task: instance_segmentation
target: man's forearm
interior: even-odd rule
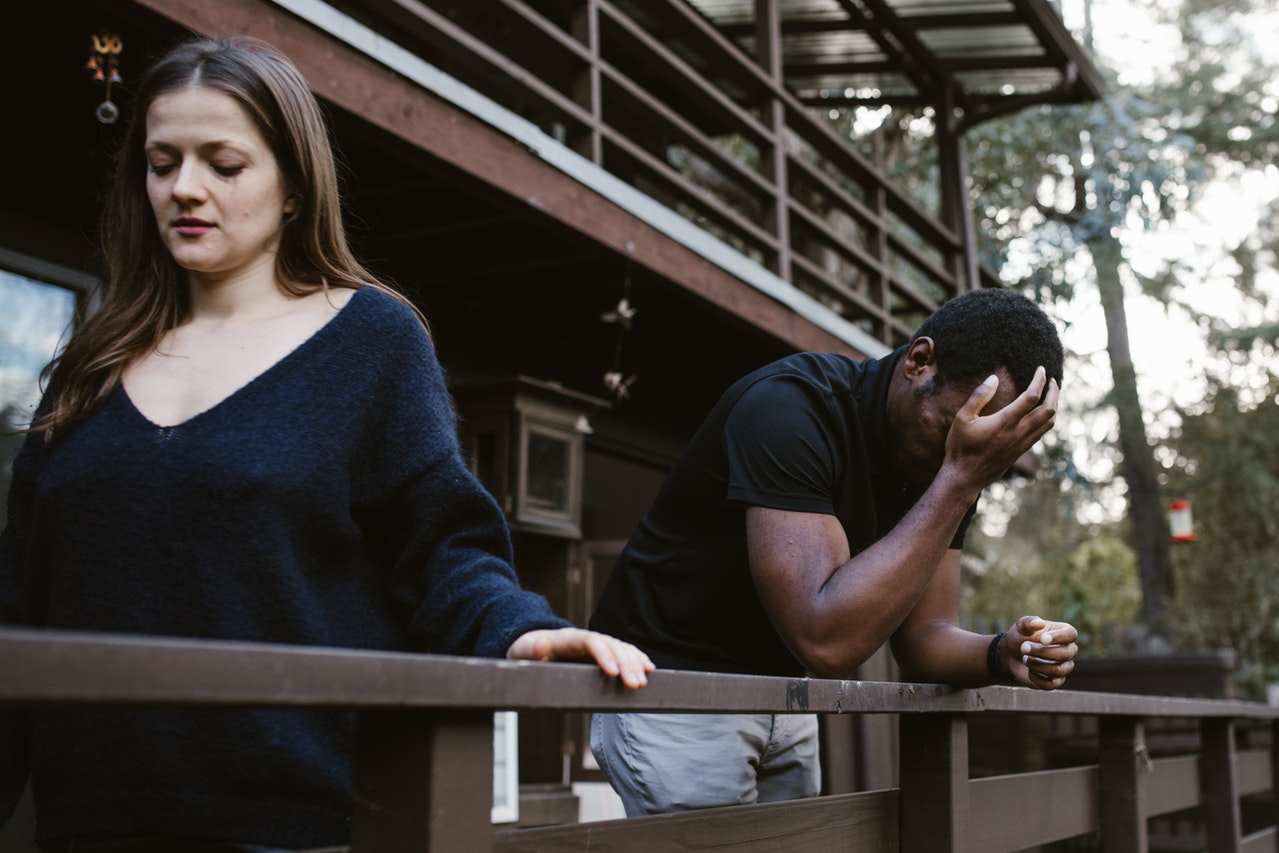
[[[916,504],[886,536],[836,569],[814,597],[812,617],[817,634],[842,647],[828,656],[847,674],[888,640],[916,604],[935,573],[977,491],[947,477],[943,471]]]
[[[912,636],[893,640],[893,652],[901,668],[903,681],[946,684],[958,687],[979,687],[994,683],[988,668],[988,652],[994,636],[972,633],[947,622],[937,622],[924,631],[918,631]]]

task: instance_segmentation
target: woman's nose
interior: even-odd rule
[[[203,200],[206,195],[201,171],[197,163],[187,160],[180,165],[173,186],[173,194],[176,199],[183,202]]]

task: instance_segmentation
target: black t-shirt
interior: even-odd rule
[[[877,361],[858,362],[837,354],[802,353],[782,359],[739,380],[721,398],[696,434],[621,554],[590,625],[636,644],[647,652],[659,667],[792,676],[805,671],[778,635],[760,601],[748,568],[744,511],[750,506],[836,515],[842,524],[854,556],[887,534],[922,495],[923,488],[910,486],[892,467],[886,411],[888,387],[904,347]],[[975,505],[962,521],[950,547],[961,548]]]

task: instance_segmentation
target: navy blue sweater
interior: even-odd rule
[[[94,415],[49,444],[30,436],[15,463],[7,526],[0,542],[0,622],[93,631],[498,656],[525,630],[565,625],[540,597],[521,590],[512,569],[509,534],[499,508],[461,461],[451,404],[432,344],[411,310],[374,289],[363,289],[315,336],[224,401],[174,428],[147,421],[119,385]],[[0,824],[29,771],[36,795],[38,832],[42,840],[81,834],[172,834],[289,847],[336,845],[349,841],[353,713],[318,711],[61,706],[32,710],[26,720],[8,711],[0,738]]]

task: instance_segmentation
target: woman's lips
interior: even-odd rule
[[[212,223],[192,218],[183,218],[176,221],[174,225],[176,231],[182,236],[193,237],[203,235],[215,227]]]

